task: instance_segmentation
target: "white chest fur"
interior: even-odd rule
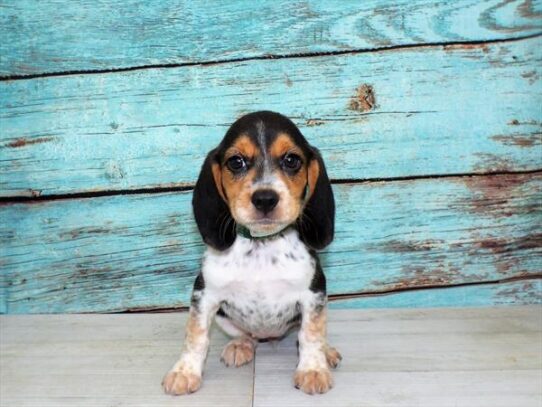
[[[296,230],[291,229],[272,239],[260,240],[251,240],[238,236],[231,248],[221,252],[209,248],[204,255],[202,269],[206,292],[221,301],[223,309],[237,326],[257,337],[270,337],[283,335],[289,323],[299,311],[297,305],[302,300],[303,296],[310,295],[309,287],[315,271],[316,263],[299,237]]]

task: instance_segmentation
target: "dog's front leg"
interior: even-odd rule
[[[328,346],[326,336],[327,314],[327,307],[325,294],[320,293],[316,294],[311,293],[306,300],[301,303],[302,320],[298,337],[299,343],[299,361],[294,378],[295,387],[300,389],[306,393],[311,394],[327,392],[333,385],[332,377],[329,366],[336,367],[341,356],[335,349]]]
[[[201,290],[194,289],[186,329],[185,338],[180,358],[166,375],[163,380],[162,385],[166,393],[174,395],[181,395],[195,392],[200,388],[203,368],[207,354],[209,343],[209,332],[210,326],[218,308],[218,302],[213,299],[211,295],[205,293],[205,289]]]

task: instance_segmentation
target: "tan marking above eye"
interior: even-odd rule
[[[250,195],[246,193],[240,193],[247,188],[245,187],[252,184],[255,173],[255,168],[249,168],[248,171],[244,172],[242,177],[239,177],[224,168],[221,172],[221,184],[223,187],[225,201],[234,206],[241,204],[247,207],[250,205]],[[240,155],[248,160],[252,160],[261,153],[257,145],[255,145],[247,135],[240,135],[226,151],[224,155],[223,166],[232,156]]]
[[[302,198],[304,195],[307,182],[306,159],[301,149],[297,146],[289,135],[285,133],[280,133],[269,148],[270,155],[275,159],[281,159],[286,154],[296,154],[301,158],[302,162],[301,168],[297,172],[288,174],[285,171],[279,170],[278,175],[283,181],[289,190],[292,197],[296,199]]]
[[[276,138],[271,146],[270,145],[269,151],[272,157],[276,158],[280,158],[287,153],[293,153],[298,155],[304,160],[303,154],[301,150],[294,142],[289,135],[284,133],[280,133]]]
[[[240,135],[234,142],[231,147],[227,149],[224,155],[224,163],[230,158],[236,155],[241,155],[248,159],[252,159],[256,156],[260,154],[260,150],[257,145],[255,145],[247,135]]]

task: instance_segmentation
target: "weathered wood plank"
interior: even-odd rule
[[[436,174],[476,173],[499,170],[530,170],[541,168],[542,142],[542,36],[534,39],[495,45],[426,48],[353,55],[246,62],[219,65],[150,70],[102,75],[88,75],[5,82],[0,83],[3,96],[0,100],[1,135],[0,192],[3,196],[71,193],[85,191],[130,189],[193,184],[206,153],[219,142],[231,122],[242,113],[263,109],[279,111],[293,118],[312,143],[322,149],[332,178],[357,179]],[[371,85],[376,102],[372,109],[365,99],[367,88],[363,84]]]
[[[418,290],[410,290],[386,294],[345,299],[338,299],[330,301],[330,308],[335,309],[389,308],[424,308],[429,306],[434,307],[466,307],[495,305],[542,304],[542,279],[528,279],[512,282],[489,284],[459,286]]]
[[[335,185],[338,210],[336,240],[322,256],[330,294],[370,293],[416,287],[440,286],[532,275],[542,272],[542,238],[540,234],[542,174],[465,177],[377,183]],[[1,260],[5,289],[4,312],[14,313],[108,311],[142,308],[187,306],[194,277],[198,271],[202,247],[191,216],[190,193],[168,193],[65,200],[3,205],[0,209],[0,242],[4,248]],[[510,302],[524,302],[519,298]]]
[[[18,75],[68,71],[116,69],[136,66],[223,60],[278,55],[370,49],[400,45],[465,41],[483,41],[519,37],[537,33],[542,30],[541,5],[539,1],[513,1],[509,2],[464,0],[454,2],[402,1],[381,0],[365,2],[293,1],[275,1],[199,2],[189,1],[152,3],[144,0],[112,1],[44,1],[38,9],[31,0],[20,1],[0,4],[0,36],[4,39],[0,45],[0,75]]]
[[[398,310],[396,315],[381,310],[341,312],[330,312],[328,335],[331,344],[339,349],[344,359],[334,374],[335,386],[333,390],[323,396],[311,397],[293,389],[292,376],[297,361],[295,335],[291,336],[277,345],[261,344],[257,351],[254,394],[254,407],[278,406],[299,407],[337,406],[456,407],[539,406],[542,401],[542,372],[539,367],[542,362],[542,307],[520,308],[514,311],[514,316],[499,314],[508,310],[501,308],[486,310],[469,309],[453,310]],[[525,331],[522,325],[528,320],[534,325]]]

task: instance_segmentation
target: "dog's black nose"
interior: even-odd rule
[[[277,204],[279,200],[279,196],[275,191],[268,189],[262,189],[264,190],[259,190],[255,192],[252,196],[251,200],[253,204],[257,209],[265,214],[272,211]]]

